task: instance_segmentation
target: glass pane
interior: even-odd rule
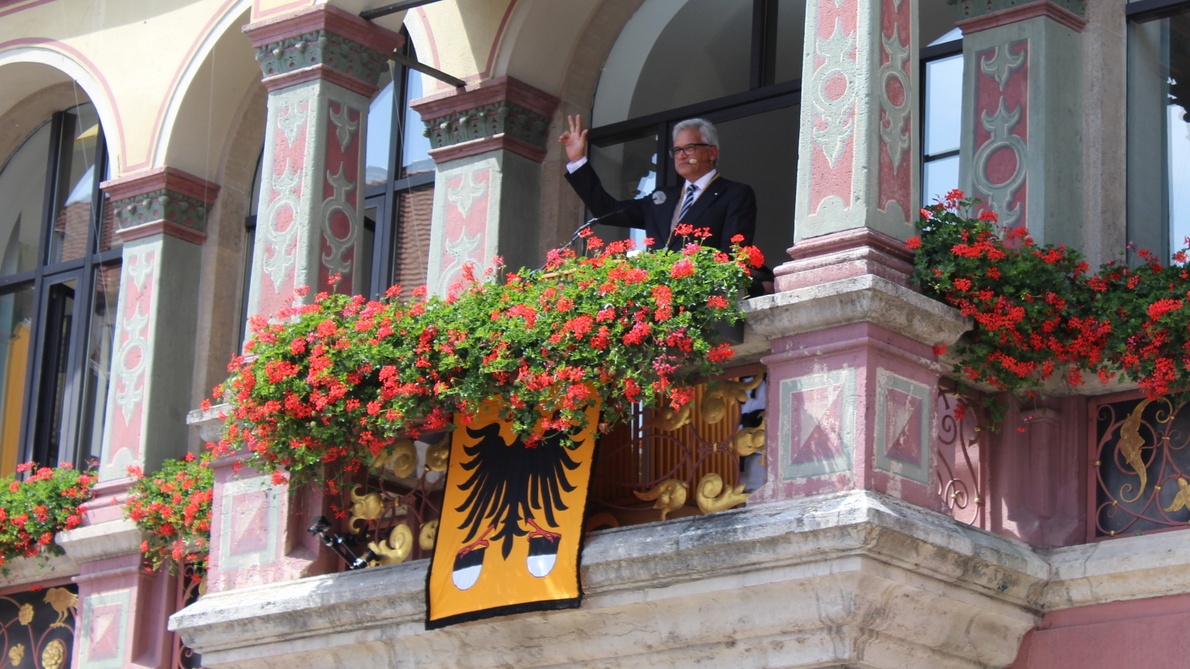
[[[780,82],[802,78],[803,48],[805,27],[805,0],[779,0],[777,15],[778,24],[777,31],[775,82]]]
[[[1190,123],[1187,122],[1190,111],[1184,107],[1190,100],[1179,100],[1178,103],[1171,103],[1168,108],[1168,120],[1170,131],[1168,146],[1170,209],[1170,251],[1176,251],[1190,246],[1190,176]]]
[[[419,114],[406,105],[403,132],[402,177],[434,170],[434,164],[429,155],[430,145],[429,139],[425,134],[425,127]],[[407,101],[412,101],[424,96],[425,74],[411,70],[407,73],[408,81]]]
[[[256,233],[255,218],[253,214],[246,223],[244,238],[244,262],[241,286],[241,303],[239,336],[237,342],[237,351],[242,351],[247,336],[249,315],[249,284],[252,273]]]
[[[1167,255],[1183,247],[1185,238],[1190,232],[1190,194],[1185,193],[1190,184],[1190,126],[1187,122],[1187,111],[1190,107],[1190,51],[1184,45],[1190,42],[1190,11],[1184,10],[1179,14],[1146,23],[1132,24],[1129,29],[1127,138],[1128,210],[1128,240],[1134,248],[1151,250],[1159,255]]]
[[[927,162],[924,167],[925,175],[922,191],[923,206],[934,204],[938,199],[943,198],[948,191],[959,187],[959,166],[960,160],[958,154],[946,158],[938,159]]]
[[[359,260],[357,271],[362,282],[359,286],[358,293],[370,298],[378,297],[378,293],[383,292],[383,287],[374,286],[373,271],[377,222],[381,208],[377,205],[367,205],[364,210],[364,224],[361,230],[362,239],[359,251]]]
[[[13,473],[20,454],[19,432],[22,414],[25,406],[25,379],[30,357],[31,320],[33,307],[33,289],[29,286],[14,293],[0,296],[0,477]]]
[[[409,297],[415,288],[425,285],[427,278],[430,236],[434,189],[432,183],[420,187],[403,191],[397,193],[398,217],[394,263],[391,285],[402,285],[402,297]]]
[[[34,269],[38,262],[38,247],[44,216],[45,185],[50,151],[51,126],[48,122],[32,134],[0,170],[0,274],[5,276]]]
[[[796,170],[798,159],[798,137],[796,132],[772,133],[770,128],[798,128],[800,107],[788,107],[717,124],[721,150],[718,168],[725,177],[748,184],[753,187],[757,200],[757,222],[754,242],[764,254],[769,267],[775,267],[788,259],[787,250],[793,243]]]
[[[747,90],[751,60],[752,0],[647,0],[627,23],[604,65],[598,86],[591,124],[602,125]]]
[[[119,263],[101,267],[96,270],[92,312],[90,317],[80,421],[79,446],[73,463],[78,467],[85,468],[91,459],[99,459],[104,427],[105,408],[110,390],[109,380],[118,315],[118,300],[121,271]]]
[[[34,459],[48,466],[56,465],[64,455],[66,461],[74,461],[70,453],[63,453],[70,412],[66,405],[69,382],[68,373],[69,354],[73,328],[73,315],[76,281],[72,280],[48,286],[47,306],[43,321],[43,358],[41,366],[41,390],[39,394],[38,416],[35,430],[36,440]]]
[[[54,219],[48,263],[52,263],[80,258],[88,254],[88,231],[92,217],[92,202],[98,177],[95,170],[96,154],[101,136],[97,115],[92,104],[88,103],[64,113],[61,155],[55,192]]]
[[[926,63],[926,95],[924,115],[925,125],[924,151],[928,156],[959,149],[960,140],[961,102],[963,64],[962,53]]]
[[[590,146],[589,158],[600,177],[604,187],[611,195],[619,199],[634,199],[650,195],[657,187],[657,160],[656,151],[658,140],[656,135],[649,135],[623,143],[601,147]]]
[[[369,110],[367,124],[365,160],[365,179],[367,185],[382,184],[388,181],[391,161],[392,123],[394,108],[394,84],[386,74],[388,81],[372,99]]]

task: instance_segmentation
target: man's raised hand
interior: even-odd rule
[[[569,162],[574,162],[586,156],[587,152],[587,130],[582,128],[581,115],[568,115],[567,119],[569,128],[561,134],[558,141],[564,145]]]

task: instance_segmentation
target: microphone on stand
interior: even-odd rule
[[[558,250],[568,248],[577,241],[583,231],[587,229],[596,223],[604,219],[622,213],[625,209],[621,208],[599,216],[590,218],[576,229],[570,240]],[[664,194],[660,193],[662,197],[662,201],[664,201]]]
[[[590,227],[594,224],[606,218],[622,213],[625,209],[621,208],[601,215],[593,217],[589,219],[577,228],[568,242],[556,250],[560,251],[569,248],[578,240],[582,232]],[[542,266],[538,271],[544,270],[546,266]],[[664,199],[664,194],[661,195]]]

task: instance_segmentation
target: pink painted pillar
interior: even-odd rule
[[[1020,3],[1009,0],[959,2],[965,61],[963,95],[968,104],[962,123],[960,179],[965,191],[983,200],[1007,227],[1027,227],[1037,242],[1083,246],[1083,143],[1081,39],[1085,22],[1082,3],[1063,0]],[[1086,539],[1087,399],[1077,397],[1049,403],[1033,411],[1011,411],[991,453],[992,530],[1040,546],[1070,545]]]
[[[168,166],[110,181],[101,185],[109,198],[108,210],[116,217],[123,251],[119,273],[104,269],[119,286],[116,331],[96,498],[84,506],[84,526],[59,535],[58,541],[80,567],[78,624],[73,666],[98,667],[169,667],[173,647],[165,626],[174,602],[174,579],[164,574],[148,574],[141,568],[140,531],[123,516],[121,505],[129,483],[125,469],[132,464],[153,471],[166,459],[184,454],[188,440],[187,425],[179,419],[189,407],[197,308],[199,263],[207,216],[220,187]]]
[[[1086,22],[1081,13],[1081,3],[1043,0],[1025,3],[1008,0],[978,1],[966,0],[958,4],[965,60],[963,97],[973,103],[966,105],[962,128],[960,179],[965,192],[983,200],[1007,227],[1027,227],[1038,242],[1083,246],[1083,180],[1078,177],[1083,165],[1082,64],[1081,34]]]
[[[749,323],[771,340],[772,352],[764,361],[769,369],[767,483],[752,496],[758,502],[853,489],[875,490],[932,509],[944,509],[935,479],[933,450],[937,385],[940,371],[934,346],[951,344],[967,326],[956,312],[907,288],[912,257],[903,244],[913,234],[919,199],[918,85],[916,3],[900,0],[812,0],[808,4],[794,246],[789,251],[792,260],[776,269],[778,293],[751,301]]]
[[[307,286],[313,294],[328,287],[329,278],[339,276],[338,291],[356,291],[367,280],[357,269],[362,240],[363,170],[367,112],[388,56],[400,45],[402,37],[331,5],[317,5],[251,24],[244,29],[255,48],[269,97],[257,233],[249,294],[249,312],[266,316],[292,304],[296,288]],[[233,476],[234,456],[217,463],[208,589],[214,591],[292,579],[333,569],[335,557],[304,530],[325,512],[322,495],[309,491],[291,491],[247,470]]]
[[[431,292],[444,295],[461,277],[463,267],[469,262],[480,268],[490,265],[498,254],[509,267],[536,267],[545,263],[542,253],[535,243],[526,243],[525,231],[538,229],[542,169],[550,120],[559,102],[556,97],[511,77],[499,77],[448,93],[422,98],[413,105],[425,122],[436,167],[435,190],[427,284]]]

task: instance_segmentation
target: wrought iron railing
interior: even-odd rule
[[[1123,400],[1094,402],[1091,407],[1095,425],[1096,448],[1093,462],[1094,484],[1096,491],[1091,538],[1190,527],[1190,407],[1185,399],[1163,398],[1155,401],[1137,397]]]
[[[976,403],[952,390],[940,387],[935,401],[936,429],[934,475],[937,493],[951,516],[957,520],[974,526],[986,528],[987,495],[983,455],[986,432],[980,419],[982,414]]]
[[[588,529],[652,521],[680,515],[723,510],[744,503],[751,489],[763,482],[764,408],[764,376],[759,366],[741,369],[695,389],[695,401],[684,410],[638,411],[633,420],[600,439],[590,501]],[[442,497],[442,481],[449,458],[449,437],[443,436],[399,443],[393,454],[376,463],[383,474],[343,483],[342,500],[331,504],[332,519],[318,531],[324,542],[342,555],[345,569],[393,563],[430,556],[436,537]]]
[[[0,596],[0,667],[37,667],[43,669],[58,669],[69,666],[71,661],[78,601],[77,585],[68,584],[61,586],[34,589]]]

